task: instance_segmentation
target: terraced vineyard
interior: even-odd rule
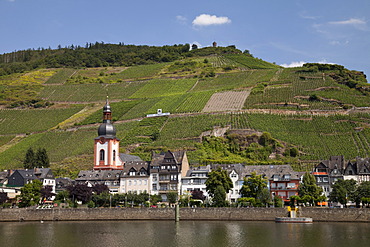
[[[121,152],[129,152],[148,158],[152,150],[170,150],[187,149],[193,163],[197,162],[196,151],[199,146],[200,137],[203,132],[211,130],[216,126],[234,129],[247,129],[260,132],[268,131],[275,138],[288,146],[297,147],[300,151],[299,162],[326,159],[331,155],[344,155],[346,159],[352,159],[357,156],[366,157],[370,155],[370,122],[369,109],[370,105],[369,86],[356,80],[362,74],[345,70],[326,70],[302,68],[283,68],[229,48],[220,50],[207,48],[203,50],[199,49],[190,54],[182,54],[176,62],[167,57],[163,59],[164,63],[149,61],[147,65],[127,66],[120,63],[96,68],[60,68],[38,69],[21,73],[0,76],[0,102],[5,105],[0,111],[0,168],[9,168],[20,167],[26,150],[30,147],[46,147],[54,168],[61,168],[72,160],[90,160],[93,150],[93,140],[97,134],[96,130],[102,116],[101,108],[108,94],[113,114],[113,120],[117,130],[117,137],[121,139]],[[158,108],[170,113],[169,117],[146,118],[146,114],[155,114]],[[46,109],[30,109],[39,101],[48,103]],[[345,81],[338,81],[334,75],[344,76]],[[5,102],[19,102],[13,106]],[[4,109],[18,106],[18,109]]]
[[[58,109],[19,110],[4,109],[0,109],[0,135],[17,134],[23,134],[35,132],[45,131],[57,125],[74,114],[78,112],[82,109],[82,106],[74,106],[74,107]]]
[[[245,90],[243,91],[227,91],[213,94],[212,96],[203,109],[203,112],[207,112],[228,111],[236,111],[241,110],[247,97],[249,96],[250,90]]]

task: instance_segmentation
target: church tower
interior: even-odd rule
[[[99,126],[98,131],[98,136],[95,140],[94,151],[94,170],[123,170],[123,163],[119,156],[119,140],[116,136],[116,129],[111,122],[112,120],[112,115],[111,108],[108,101],[108,96],[106,102],[106,103],[103,109],[103,123]]]

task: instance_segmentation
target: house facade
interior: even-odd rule
[[[150,193],[150,167],[148,162],[142,161],[132,161],[125,163],[124,168],[120,175],[120,186],[119,193],[135,193],[139,194],[145,192]]]
[[[8,178],[6,186],[9,187],[23,187],[27,184],[32,182],[33,180],[37,180],[41,181],[44,187],[48,186],[52,188],[52,192],[55,193],[56,189],[56,183],[55,178],[50,168],[35,168],[33,169],[18,169],[13,171]]]
[[[207,167],[199,167],[190,169],[185,176],[181,178],[181,188],[182,194],[191,193],[194,191],[202,191],[203,195],[207,198],[208,198],[208,194],[206,190],[206,185],[205,183],[208,177],[208,175],[211,170],[210,171],[210,166],[205,166]]]
[[[74,180],[76,180],[76,183],[84,184],[84,183],[91,187],[98,184],[102,184],[106,185],[109,189],[110,193],[114,194],[119,192],[120,184],[120,178],[121,170],[84,170],[79,172],[78,177]]]
[[[174,151],[176,152],[166,151],[168,152],[157,154],[153,153],[151,162],[150,167],[150,176],[151,186],[150,188],[151,194],[156,194],[161,196],[164,201],[167,201],[167,192],[176,192],[181,196],[181,181],[182,177],[186,177],[187,172],[189,169],[189,165],[186,153],[185,151]]]

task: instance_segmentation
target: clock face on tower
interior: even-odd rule
[[[99,142],[102,144],[106,143],[105,142],[105,138],[104,137],[100,137]]]

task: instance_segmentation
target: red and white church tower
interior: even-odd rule
[[[98,131],[98,136],[95,140],[94,153],[94,170],[122,170],[124,165],[120,158],[119,153],[119,140],[116,136],[116,129],[112,123],[112,114],[110,105],[107,97],[106,103],[103,109],[103,123],[99,126]]]

